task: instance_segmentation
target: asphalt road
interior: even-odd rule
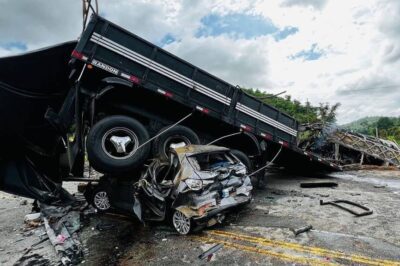
[[[180,265],[185,264],[204,265],[208,264],[221,265],[329,265],[333,264],[348,265],[400,265],[400,175],[400,171],[361,171],[337,173],[328,177],[310,178],[278,173],[267,175],[268,188],[261,190],[256,190],[254,200],[250,205],[231,214],[223,224],[212,227],[199,234],[179,237],[168,224],[151,224],[143,225],[128,217],[106,214],[95,217],[82,230],[81,239],[89,251],[84,263],[88,265]],[[37,236],[21,236],[24,216],[29,210],[29,205],[20,205],[21,198],[6,197],[0,203],[0,233],[8,240],[0,242],[0,265],[11,265],[17,261],[31,244],[37,240]],[[371,216],[357,217],[334,206],[318,204],[321,199],[325,201],[337,199],[347,199],[364,205],[374,210]],[[50,263],[54,261],[51,246],[48,242],[37,246],[42,247],[27,254],[39,254],[39,258]],[[300,188],[300,182],[333,181],[339,183],[337,188]],[[200,254],[216,244],[223,244],[223,247],[212,256],[209,261],[197,258]],[[295,236],[292,230],[312,224],[313,230]],[[105,231],[95,229],[98,223],[111,224],[115,227]],[[74,190],[74,184],[68,184],[70,190]]]

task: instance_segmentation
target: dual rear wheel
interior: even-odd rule
[[[153,141],[153,143],[146,143],[150,137],[148,132],[144,126],[137,120],[126,116],[118,115],[106,117],[95,124],[91,129],[87,137],[86,143],[88,158],[94,169],[103,173],[116,174],[127,173],[141,166],[151,153],[155,157],[159,157],[165,160],[168,158],[170,146],[174,144],[183,143],[186,145],[195,144],[200,144],[199,138],[195,132],[189,128],[184,126],[178,125],[166,131],[167,127],[162,129],[159,132],[165,132]]]

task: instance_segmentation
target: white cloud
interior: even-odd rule
[[[273,92],[285,90],[294,97],[303,101],[308,100],[315,104],[321,102],[342,103],[339,113],[339,122],[347,122],[364,116],[381,115],[400,115],[400,86],[400,76],[398,72],[400,65],[400,0],[277,0],[273,1],[251,0],[192,1],[184,0],[167,1],[157,0],[120,0],[118,1],[100,1],[100,12],[114,22],[154,42],[158,42],[169,32],[179,41],[166,45],[166,49],[194,63],[233,84],[256,87]],[[17,41],[26,43],[28,50],[73,39],[79,35],[81,28],[81,1],[43,0],[27,1],[0,0],[0,44]],[[211,13],[217,13],[221,15],[233,13],[244,13],[264,16],[280,28],[291,26],[300,29],[297,33],[277,42],[270,36],[261,36],[247,40],[231,38],[225,35],[196,38],[195,33],[201,25],[201,18]],[[310,49],[314,44],[323,55],[317,60],[307,61],[300,57],[293,60],[291,56]],[[0,48],[0,56],[17,52]]]
[[[219,77],[223,78],[233,85],[240,85],[250,87],[269,87],[273,84],[268,81],[269,77],[268,44],[271,40],[271,37],[260,37],[257,41],[242,39],[233,40],[225,36],[220,36],[216,37],[189,38],[182,41],[173,43],[165,47],[169,51],[174,53],[211,73],[217,73]]]
[[[312,7],[317,9],[321,9],[322,8],[326,5],[327,1],[328,0],[284,0],[281,5],[284,6],[301,6]]]
[[[281,25],[292,25],[299,28],[299,33],[280,42],[274,43],[269,48],[270,78],[279,88],[289,84],[286,88],[294,97],[303,100],[309,99],[314,104],[321,102],[342,102],[339,112],[339,122],[347,122],[368,115],[399,115],[400,81],[397,72],[400,60],[399,37],[400,13],[398,1],[361,1],[329,1],[320,11],[308,7],[296,6],[286,9],[280,8],[269,3],[268,8],[264,2],[259,8],[265,16],[273,17],[273,21]],[[316,61],[291,60],[286,56],[308,48],[315,42],[324,53],[323,57]],[[342,93],[347,90],[354,90],[351,94]],[[383,19],[389,14],[393,19]],[[376,87],[371,91],[371,85]]]
[[[4,0],[0,0],[0,44],[10,42],[21,41],[27,44],[29,49],[35,49],[47,45],[66,41],[67,40],[77,39],[80,33],[82,21],[81,1],[70,1],[54,0],[50,1],[40,0],[31,1],[25,0],[20,1]]]
[[[20,53],[24,51],[22,51],[19,49],[5,49],[0,47],[0,57],[4,57]]]

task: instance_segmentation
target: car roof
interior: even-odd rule
[[[186,145],[188,146],[180,147],[174,149],[178,156],[189,156],[197,154],[205,153],[209,153],[223,151],[229,151],[229,149],[225,147],[218,146],[212,145]]]

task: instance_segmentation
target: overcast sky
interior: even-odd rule
[[[339,113],[339,123],[345,123],[366,116],[381,115],[400,116],[400,0],[266,0],[262,1],[196,0],[167,1],[159,0],[99,0],[100,14],[108,19],[153,42],[235,85],[257,88],[272,93],[277,93],[286,90],[292,97],[304,102],[308,99],[313,105],[321,102],[342,103]],[[78,38],[82,27],[81,0],[0,0],[0,56],[15,54]]]

